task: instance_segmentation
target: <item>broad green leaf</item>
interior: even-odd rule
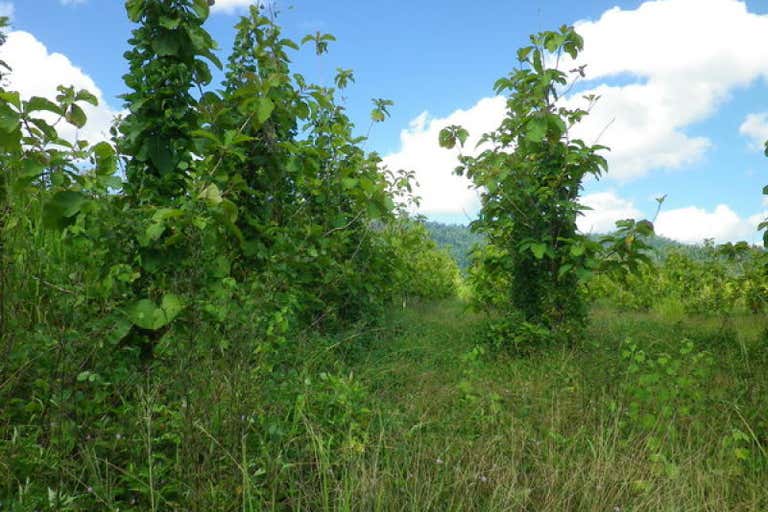
[[[221,203],[223,199],[220,190],[217,185],[212,183],[205,187],[200,193],[198,197],[212,205],[217,205]]]
[[[93,152],[96,165],[95,171],[97,175],[104,176],[112,175],[117,170],[117,157],[114,149],[108,142],[101,142],[93,146]]]
[[[152,220],[156,222],[162,222],[171,219],[180,218],[185,214],[183,210],[175,208],[160,208],[152,215]]]
[[[98,99],[95,95],[84,89],[79,90],[75,96],[75,101],[82,101],[90,104],[93,106],[98,106]]]
[[[259,124],[262,124],[268,120],[274,110],[275,106],[271,99],[264,97],[259,99],[257,107],[257,120]]]
[[[518,50],[517,53],[518,61],[523,62],[527,60],[530,54],[533,50],[533,47],[529,46],[530,47],[525,47]]]
[[[143,12],[145,0],[128,0],[126,3],[126,8],[128,16],[131,21],[135,23],[139,22],[140,19]]]
[[[202,138],[206,139],[212,142],[217,146],[224,146],[223,142],[214,134],[208,130],[195,130],[191,132],[191,135]]]
[[[30,119],[30,123],[40,130],[47,139],[51,140],[55,140],[59,137],[56,129],[43,119],[35,118]]]
[[[469,135],[469,133],[466,129],[462,128],[458,128],[456,131],[456,135],[462,147],[464,145]]]
[[[176,295],[170,294],[165,294],[162,299],[160,307],[149,299],[142,299],[136,302],[127,308],[126,313],[130,321],[138,327],[148,330],[157,330],[162,328],[171,323],[179,314],[183,309],[183,305],[180,299]]]
[[[358,180],[354,178],[343,178],[342,180],[342,184],[344,188],[348,190],[352,189],[356,187],[358,183]]]
[[[21,100],[20,95],[17,91],[4,91],[0,90],[0,104],[4,102],[8,103],[13,106],[18,110],[21,109],[22,104]]]
[[[166,16],[161,16],[158,21],[161,26],[169,30],[176,30],[179,26],[182,21],[178,18],[170,18]]]
[[[168,141],[160,137],[155,137],[148,141],[148,155],[151,161],[155,166],[160,174],[163,175],[172,171],[175,167],[173,156],[168,146]]]
[[[192,7],[194,11],[198,18],[205,20],[209,17],[210,11],[210,5],[208,0],[195,0]]]
[[[454,149],[456,142],[456,138],[454,132],[448,128],[443,128],[439,133],[439,145],[444,148],[449,149]]]
[[[165,294],[162,299],[161,303],[161,307],[164,313],[166,318],[169,323],[175,319],[179,315],[183,309],[183,305],[179,297],[173,294]]]
[[[542,243],[532,243],[529,247],[531,251],[535,258],[541,260],[546,252],[547,248],[546,244]]]
[[[49,201],[44,204],[43,211],[43,221],[46,226],[52,228],[61,228],[65,227],[73,222],[73,217],[80,212],[82,207],[88,198],[81,192],[67,190],[58,192],[53,195]]]
[[[0,104],[0,131],[3,131],[9,133],[16,130],[19,126],[20,120],[20,115],[12,109],[6,105]]]
[[[141,299],[128,308],[127,313],[129,320],[135,325],[143,329],[154,330],[166,325],[164,315],[161,309],[152,301],[148,299]]]
[[[91,381],[95,380],[96,374],[90,371],[83,371],[78,374],[76,378],[77,382],[80,382]]]
[[[654,232],[654,226],[652,222],[647,220],[642,220],[637,222],[636,227],[637,230],[641,235],[648,236],[652,235]]]
[[[31,98],[26,102],[25,109],[26,112],[29,113],[37,111],[48,111],[54,113],[61,116],[63,112],[60,106],[46,98],[36,96]]]
[[[9,131],[0,130],[0,149],[8,151],[21,151],[21,142],[22,134],[20,128],[16,127],[17,128]]]
[[[223,199],[220,204],[219,207],[225,215],[229,222],[233,223],[237,220],[238,214],[238,208],[234,203],[227,199]]]
[[[579,243],[580,244],[575,244],[571,246],[570,251],[571,256],[576,257],[582,256],[585,252],[585,247],[584,245]]]
[[[85,113],[82,108],[75,104],[72,104],[69,108],[65,116],[66,120],[71,124],[78,128],[83,128],[87,121],[87,117]]]
[[[38,159],[33,157],[29,157],[24,160],[22,173],[19,176],[19,178],[27,180],[35,179],[41,175],[45,168],[45,164]]]
[[[533,51],[533,58],[532,63],[534,70],[538,73],[543,73],[543,63],[541,51],[538,48]]]
[[[549,126],[551,130],[557,132],[558,138],[562,136],[566,131],[566,125],[564,121],[560,117],[556,115],[547,115],[547,121]]]
[[[536,117],[527,122],[526,128],[526,138],[532,142],[541,142],[547,134],[547,122],[546,118]]]
[[[163,30],[151,41],[152,49],[160,56],[174,56],[178,55],[181,45],[178,35],[172,31]]]
[[[157,240],[161,237],[164,232],[166,228],[165,224],[160,222],[156,222],[158,223],[153,223],[149,225],[145,231],[145,234],[149,241],[153,241]]]

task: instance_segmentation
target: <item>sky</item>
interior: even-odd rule
[[[366,149],[378,152],[390,168],[415,170],[421,198],[420,213],[435,221],[468,224],[479,211],[479,198],[466,179],[451,174],[458,154],[438,147],[438,133],[445,125],[461,124],[471,132],[467,153],[482,133],[495,129],[505,114],[504,99],[493,96],[493,82],[516,68],[516,50],[527,43],[529,34],[571,23],[584,38],[586,48],[575,64],[586,64],[587,79],[563,100],[576,106],[588,92],[602,96],[590,115],[575,131],[584,141],[609,146],[607,176],[586,182],[581,202],[591,208],[578,222],[583,232],[606,232],[622,218],[654,218],[658,196],[668,196],[655,221],[657,233],[687,243],[762,240],[755,227],[768,213],[761,191],[768,182],[768,160],[761,151],[768,134],[768,0],[607,0],[515,2],[504,0],[435,0],[372,2],[345,0],[274,0],[286,35],[297,40],[309,32],[331,33],[337,38],[327,55],[318,58],[309,46],[292,56],[295,69],[316,83],[331,85],[337,67],[354,69],[355,83],[345,92],[347,109],[360,134],[368,133],[372,97],[394,100],[391,118],[372,127]],[[58,83],[89,89],[99,97],[101,106],[88,109],[90,120],[80,135],[92,141],[104,138],[112,117],[124,108],[119,96],[126,91],[121,78],[128,68],[122,56],[132,29],[121,0],[0,0],[0,15],[10,16],[12,25],[0,55],[13,69],[9,84],[26,96],[53,96]],[[206,27],[220,44],[220,57],[228,55],[238,17],[253,0],[218,0]]]

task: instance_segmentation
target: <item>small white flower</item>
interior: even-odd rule
[[[482,483],[487,483],[488,479],[486,476],[480,474],[479,479]]]
[[[93,488],[90,486],[87,487],[87,492],[89,493],[93,493]]]
[[[444,461],[439,457],[435,460],[436,464],[443,464]]]
[[[122,435],[120,433],[116,433],[115,436],[116,439],[118,440],[122,439]]]

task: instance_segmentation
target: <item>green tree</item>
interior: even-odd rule
[[[211,82],[211,73],[205,58],[220,67],[220,63],[213,52],[217,45],[202,27],[209,14],[209,0],[127,0],[126,7],[129,18],[140,26],[134,30],[129,41],[131,49],[125,53],[130,69],[124,77],[125,84],[132,91],[123,96],[129,113],[120,125],[121,138],[120,145],[121,153],[127,157],[125,191],[135,202],[151,201],[158,197],[176,197],[185,193],[188,174],[193,164],[193,144],[192,133],[200,127],[200,117],[196,100],[192,94],[192,87],[204,87]]]
[[[490,146],[476,157],[462,156],[456,173],[468,176],[481,191],[482,207],[479,218],[472,226],[487,237],[488,243],[506,255],[499,264],[489,268],[507,278],[509,283],[506,300],[508,308],[522,312],[526,320],[552,326],[568,320],[581,320],[586,312],[578,284],[593,265],[593,244],[577,231],[576,220],[583,207],[577,202],[585,176],[599,177],[607,168],[606,160],[599,153],[605,147],[585,144],[581,139],[572,138],[570,131],[588,112],[588,108],[571,108],[559,102],[559,91],[570,83],[568,75],[556,67],[564,53],[575,59],[583,47],[583,40],[572,27],[563,26],[558,32],[543,32],[530,36],[531,44],[517,51],[520,68],[495,83],[497,94],[507,94],[507,115],[499,127],[480,139]],[[455,126],[444,129],[440,135],[440,144],[450,148],[466,139],[467,131]],[[583,67],[572,71],[578,78],[583,75]],[[588,104],[593,103],[597,98],[587,97]]]

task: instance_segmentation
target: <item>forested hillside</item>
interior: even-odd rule
[[[472,230],[470,226],[458,224],[446,224],[426,220],[425,225],[431,237],[439,247],[449,251],[462,271],[466,271],[471,266],[471,253],[474,247],[484,245],[485,238],[480,234]],[[699,244],[685,244],[657,235],[649,235],[645,241],[649,247],[654,250],[649,253],[652,257],[662,259],[671,253],[684,254],[696,260],[706,259],[712,244],[707,245],[704,240]],[[603,235],[589,235],[592,240],[599,241]]]
[[[425,225],[432,239],[436,242],[439,247],[449,251],[458,264],[459,268],[465,271],[469,268],[471,261],[471,252],[474,247],[478,245],[482,245],[484,239],[480,234],[473,232],[467,225],[453,225],[436,222],[426,221]]]
[[[688,247],[657,237],[649,219],[621,219],[612,233],[589,237],[576,229],[583,183],[609,172],[604,147],[572,136],[599,98],[587,95],[579,105],[559,100],[586,71],[564,65],[584,50],[584,39],[571,25],[534,34],[516,54],[515,68],[493,85],[506,102],[506,115],[495,130],[479,135],[488,145],[480,152],[465,146],[471,134],[460,124],[441,127],[438,143],[457,152],[457,172],[470,180],[482,204],[473,229],[423,221],[412,213],[417,203],[413,171],[388,168],[365,144],[394,106],[388,99],[374,98],[367,126],[356,128],[346,112],[354,71],[338,67],[331,85],[313,83],[293,68],[296,51],[321,60],[332,48],[334,36],[318,31],[296,42],[284,34],[273,11],[252,5],[233,29],[234,43],[224,63],[208,30],[210,0],[126,0],[125,13],[131,23],[123,111],[104,140],[81,140],[87,106],[99,101],[91,92],[62,84],[56,97],[28,96],[8,85],[13,68],[0,64],[0,511],[38,511],[577,511],[768,510],[768,255],[745,242]]]

